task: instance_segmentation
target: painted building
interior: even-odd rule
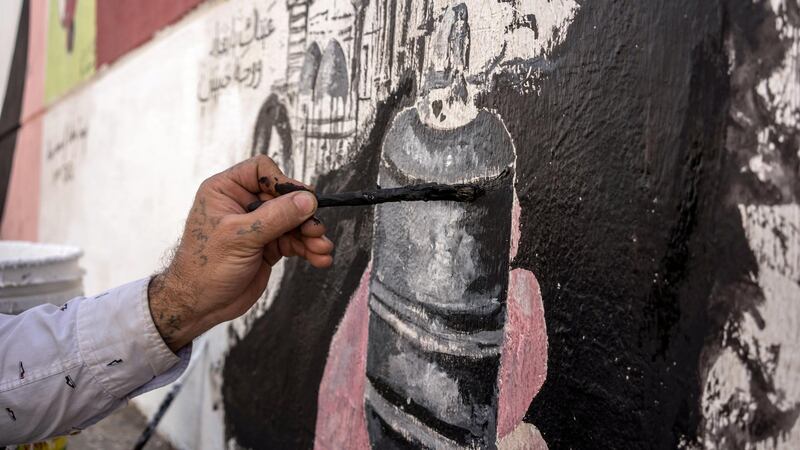
[[[498,191],[472,205],[412,204],[320,211],[337,246],[334,267],[319,272],[298,261],[281,262],[264,297],[244,317],[215,328],[195,343],[192,369],[159,430],[179,448],[540,448],[799,448],[800,410],[800,71],[800,9],[795,0],[632,2],[552,0],[254,0],[202,1],[12,0],[0,16],[0,172],[1,238],[75,244],[84,249],[87,294],[152,274],[162,266],[179,236],[196,187],[207,177],[252,154],[269,154],[290,174],[326,193],[431,181],[495,180]],[[134,401],[145,414],[153,414],[165,391],[155,391]]]

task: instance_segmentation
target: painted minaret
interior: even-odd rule
[[[383,141],[379,183],[383,188],[425,182],[454,183],[494,178],[509,169],[500,186],[472,204],[440,202],[387,204],[376,207],[372,271],[370,275],[370,311],[365,400],[368,431],[373,448],[451,448],[468,447],[493,448],[496,440],[498,392],[497,379],[506,313],[513,196],[514,147],[503,122],[495,113],[476,108],[463,74],[468,67],[470,36],[467,7],[462,4],[447,8],[428,46],[423,84],[418,105],[398,113]]]
[[[313,0],[287,0],[287,8],[289,16],[289,27],[287,51],[287,65],[286,80],[289,87],[294,88],[299,81],[301,70],[304,62],[306,51],[308,27],[308,10]]]

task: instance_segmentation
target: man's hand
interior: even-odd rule
[[[197,192],[180,244],[169,267],[152,279],[148,290],[151,313],[157,328],[168,345],[175,351],[215,325],[242,315],[256,302],[266,288],[272,267],[284,256],[301,256],[317,268],[331,266],[333,243],[325,237],[325,226],[313,217],[316,207],[316,198],[308,192],[295,192],[279,196],[274,185],[281,183],[303,184],[285,176],[270,158],[258,155],[204,181]],[[255,211],[246,214],[247,205],[257,200],[267,201]]]

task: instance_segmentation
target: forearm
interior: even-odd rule
[[[187,346],[178,357],[165,345],[150,316],[147,295],[148,280],[140,280],[93,297],[73,299],[60,308],[52,305],[43,305],[16,316],[0,315],[0,445],[32,441],[79,430],[95,422],[126,402],[129,398],[170,382],[178,377],[187,363],[191,349]]]

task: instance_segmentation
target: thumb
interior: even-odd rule
[[[253,212],[243,215],[250,224],[250,229],[256,232],[246,234],[256,246],[263,246],[301,225],[315,213],[317,206],[317,199],[311,192],[299,191],[277,197],[264,203]]]

